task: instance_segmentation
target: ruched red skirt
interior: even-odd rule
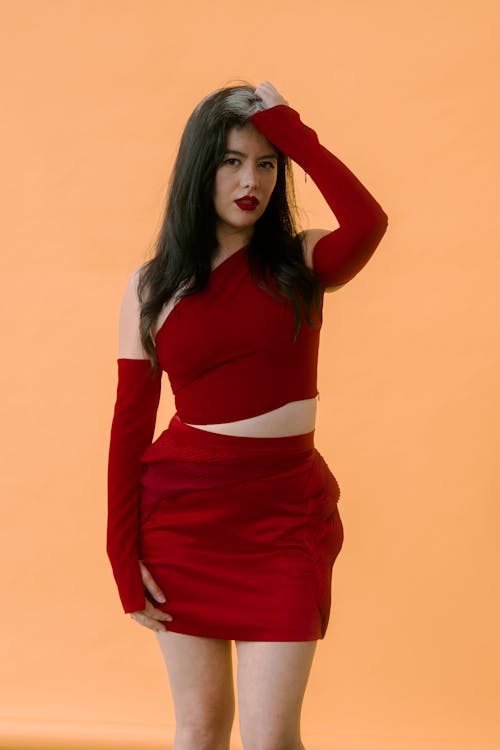
[[[139,543],[141,558],[165,593],[167,603],[154,605],[173,616],[173,621],[164,623],[169,631],[214,638],[265,641],[304,641],[324,638],[330,617],[332,569],[343,542],[343,528],[338,509],[340,491],[336,479],[314,445],[314,433],[274,438],[228,436],[188,426],[174,414],[167,428],[142,456],[145,468],[142,478]]]

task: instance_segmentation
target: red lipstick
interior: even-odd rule
[[[257,198],[247,195],[235,201],[239,208],[246,211],[253,211],[258,206],[259,202]]]

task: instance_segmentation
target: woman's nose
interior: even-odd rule
[[[243,169],[241,177],[243,186],[251,188],[257,187],[258,183],[258,176],[256,168],[252,166],[247,166]]]

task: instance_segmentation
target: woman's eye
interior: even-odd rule
[[[232,165],[236,164],[239,160],[238,159],[233,157],[234,158],[228,158],[223,161],[224,164]]]
[[[261,162],[261,166],[263,166],[267,169],[274,169],[274,163],[269,161],[264,161],[266,162]]]

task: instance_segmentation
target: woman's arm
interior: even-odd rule
[[[251,117],[252,124],[271,142],[296,162],[310,175],[338,220],[339,228],[330,232],[326,230],[311,230],[305,233],[306,259],[312,265],[326,288],[343,285],[353,278],[369,260],[386,231],[389,219],[381,206],[350,170],[335,156],[320,144],[316,132],[301,122],[299,113],[286,104],[280,103],[269,106]],[[276,101],[265,91],[265,103]]]
[[[124,611],[129,613],[144,609],[146,603],[144,585],[139,564],[138,533],[138,517],[141,475],[144,468],[140,459],[153,437],[161,389],[161,369],[152,375],[150,362],[140,346],[139,332],[139,308],[137,294],[137,271],[129,280],[120,311],[117,394],[111,428],[108,464],[108,495],[107,550]]]

